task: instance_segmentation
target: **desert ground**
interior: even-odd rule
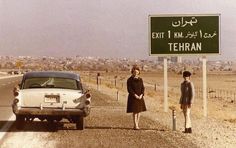
[[[208,109],[207,113],[207,117],[204,117],[203,111],[202,86],[202,77],[201,73],[197,73],[191,76],[191,79],[195,86],[196,95],[195,96],[195,100],[191,112],[192,118],[193,134],[189,136],[195,139],[195,142],[202,147],[235,147],[236,143],[235,139],[236,135],[236,104],[235,100],[236,96],[236,74],[232,73],[208,73],[207,78],[208,93],[207,104]],[[164,112],[163,101],[163,72],[141,72],[141,77],[143,78],[145,87],[145,98],[148,111],[144,113],[144,115],[165,125],[172,129],[172,111]],[[91,87],[96,89],[117,99],[125,105],[127,101],[126,79],[130,76],[130,72],[105,72],[102,71],[98,72],[80,72],[83,81]],[[177,117],[177,131],[183,131],[184,118],[178,103],[180,95],[180,84],[183,80],[182,75],[170,72],[168,74],[168,107],[172,106],[176,107]],[[98,86],[97,83],[97,73],[100,73],[100,77],[98,77]]]
[[[91,116],[86,118],[86,129],[81,132],[74,130],[74,125],[59,123],[57,129],[49,130],[46,123],[36,122],[29,124],[21,131],[17,131],[14,124],[0,144],[3,148],[23,146],[26,142],[28,147],[36,146],[41,147],[72,147],[76,146],[91,147],[182,147],[221,148],[235,148],[236,144],[235,138],[236,136],[236,105],[235,98],[236,78],[234,73],[208,73],[208,91],[208,116],[204,117],[203,112],[202,89],[202,77],[200,73],[193,74],[191,79],[195,85],[196,91],[195,101],[192,107],[191,114],[193,133],[189,134],[181,133],[184,129],[184,117],[178,103],[180,95],[180,84],[183,80],[182,75],[171,72],[168,73],[168,107],[174,106],[176,109],[176,131],[172,131],[172,111],[165,112],[163,104],[163,72],[141,72],[140,76],[144,79],[145,93],[145,100],[148,111],[141,113],[140,131],[132,130],[132,118],[131,114],[126,114],[127,95],[126,80],[131,75],[129,71],[123,72],[115,71],[111,72],[101,71],[79,71],[82,81],[86,89],[91,90],[92,98],[92,107]],[[99,77],[96,76],[100,73]]]

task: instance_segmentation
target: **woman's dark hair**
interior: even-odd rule
[[[132,75],[134,71],[137,70],[138,70],[140,74],[140,69],[137,65],[133,65],[132,70],[131,68],[131,73]]]

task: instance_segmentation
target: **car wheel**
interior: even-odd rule
[[[16,128],[20,130],[23,129],[25,120],[25,117],[21,115],[16,115],[16,123],[15,121],[16,125]]]
[[[59,122],[63,119],[61,117],[57,117],[54,119],[58,122]]]
[[[84,117],[79,117],[76,122],[76,128],[79,130],[83,130],[85,126],[84,121]]]
[[[48,121],[46,122],[50,123],[54,123],[54,119],[50,117],[49,117],[45,119]]]
[[[51,117],[50,117],[46,118],[46,119],[48,123],[48,126],[49,130],[54,131],[58,130],[57,129],[57,125],[55,121],[54,123],[55,120]]]
[[[43,117],[39,117],[37,118],[41,121],[43,121],[47,118]]]

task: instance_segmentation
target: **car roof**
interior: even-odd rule
[[[80,77],[79,74],[76,74],[71,72],[57,71],[36,71],[34,72],[28,72],[24,74],[23,79],[24,80],[30,78],[46,77],[51,77],[64,78],[73,79],[79,81],[80,81]]]

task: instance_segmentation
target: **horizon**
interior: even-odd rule
[[[73,56],[43,56],[35,55],[31,56],[27,55],[20,55],[16,56],[12,55],[0,55],[0,60],[3,56],[5,58],[7,57],[20,59],[23,58],[53,58],[57,59],[62,58],[66,59],[67,58],[79,58],[96,59],[104,59],[121,60],[125,59],[130,60],[146,60],[151,61],[160,60],[157,58],[163,58],[163,56],[157,56],[149,57],[141,58],[143,57],[138,58],[130,57],[111,57],[89,56],[77,56],[79,55]],[[173,57],[181,57],[182,59],[182,61],[201,61],[201,58],[203,57],[189,56],[167,56],[168,60]],[[218,59],[209,57],[206,57],[208,62],[235,62],[236,64],[236,59],[230,59],[232,60],[224,59]]]

